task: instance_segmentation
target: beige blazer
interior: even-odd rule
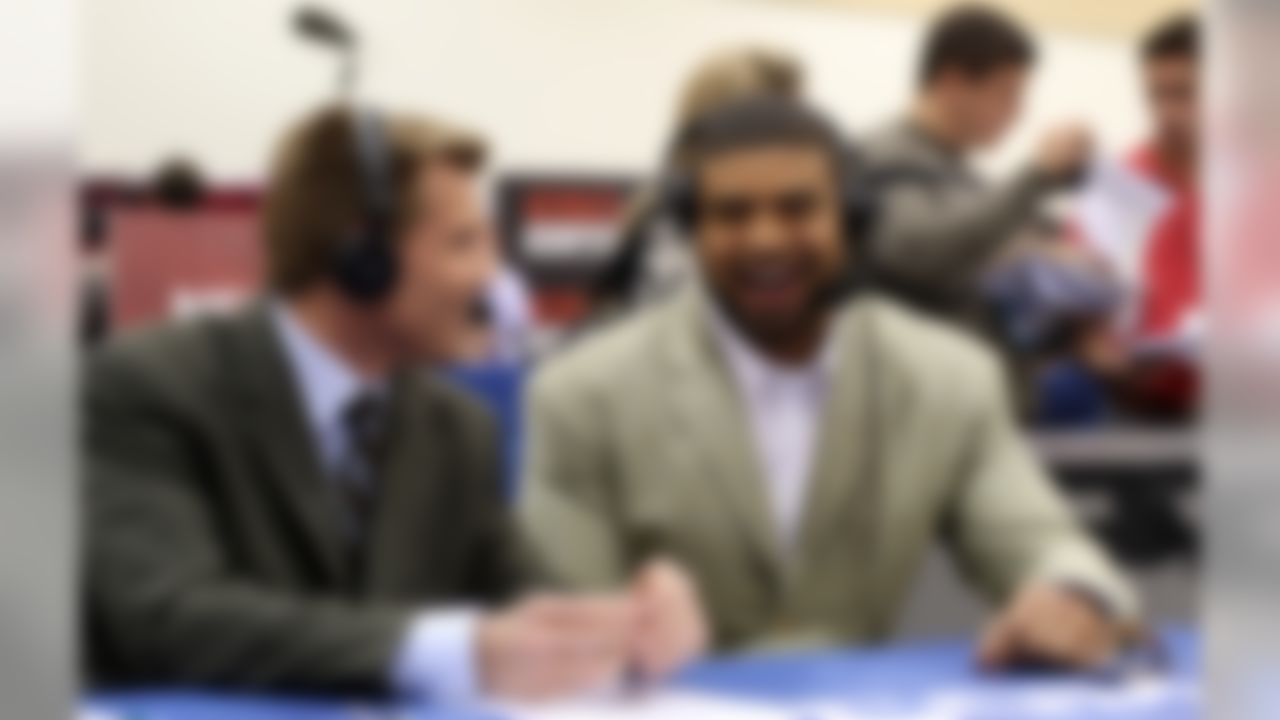
[[[694,575],[720,650],[762,645],[808,645],[873,641],[889,636],[927,551],[936,540],[946,545],[971,583],[996,602],[1032,578],[1075,583],[1098,593],[1123,614],[1135,613],[1134,599],[1120,576],[1078,526],[1011,419],[999,366],[976,342],[885,300],[862,299],[846,306],[834,327],[839,357],[825,411],[802,527],[789,553],[779,549],[742,403],[709,326],[706,302],[697,290],[680,295],[573,347],[541,369],[530,387],[528,447],[520,513],[525,547],[544,582],[588,590],[619,585],[644,559],[663,554],[682,562]]]

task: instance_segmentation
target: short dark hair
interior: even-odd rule
[[[1198,19],[1193,13],[1184,13],[1165,19],[1149,31],[1141,43],[1141,56],[1144,61],[1167,59],[1194,59],[1198,57],[1200,40],[1200,24]]]
[[[947,70],[958,70],[970,76],[978,77],[998,69],[1010,66],[1025,66],[1033,64],[1036,58],[1035,44],[1028,32],[1010,16],[995,8],[980,4],[962,4],[945,12],[936,19],[927,32],[918,78],[920,86],[926,86]]]
[[[769,95],[758,95],[731,102],[701,115],[685,126],[677,136],[672,160],[691,171],[708,158],[726,152],[769,145],[801,145],[817,147],[830,155],[835,163],[845,161],[845,145],[839,129],[818,111],[797,100]]]
[[[275,289],[286,294],[303,290],[333,271],[338,248],[345,235],[352,232],[365,215],[366,191],[355,146],[354,116],[348,107],[332,105],[309,114],[288,131],[280,144],[271,170],[263,214],[263,233],[266,245],[268,283]],[[485,149],[479,138],[459,129],[425,117],[382,113],[379,118],[387,147],[391,187],[397,217],[404,217],[412,182],[421,168],[430,163],[442,163],[465,169],[476,169],[483,162]]]
[[[207,196],[207,184],[204,178],[204,174],[195,162],[184,156],[176,156],[164,160],[149,182],[149,193],[152,199],[164,208],[180,211],[194,210],[202,204]]]

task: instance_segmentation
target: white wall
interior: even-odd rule
[[[759,40],[792,48],[808,62],[813,97],[856,130],[873,126],[899,110],[908,95],[921,23],[910,18],[814,8],[788,8],[742,0],[329,0],[361,26],[372,47],[365,78],[366,95],[382,103],[438,111],[481,128],[495,144],[501,167],[556,170],[643,170],[654,165],[682,76],[699,57],[723,44]],[[172,150],[189,150],[219,179],[259,178],[272,140],[283,124],[327,94],[334,69],[326,58],[292,40],[287,22],[295,0],[85,0],[81,6],[84,38],[82,165],[87,172],[144,173]],[[1126,145],[1138,137],[1144,124],[1129,46],[1119,42],[1057,34],[1044,37],[1043,59],[1026,120],[995,160],[1001,166],[1025,147],[1033,129],[1055,118],[1088,119],[1111,148]]]

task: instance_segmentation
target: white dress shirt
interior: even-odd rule
[[[343,416],[350,402],[367,390],[385,391],[385,385],[369,382],[307,331],[282,302],[272,306],[272,315],[302,400],[304,414],[323,467],[331,477],[337,477],[340,466],[349,453],[351,442]],[[391,671],[391,685],[402,693],[448,703],[472,700],[477,693],[474,645],[475,630],[478,614],[472,608],[426,610],[410,623]]]
[[[753,346],[724,318],[718,314],[713,318],[714,332],[748,413],[749,424],[763,476],[768,504],[778,537],[779,547],[789,552],[799,532],[808,495],[827,394],[835,364],[835,345],[829,337],[813,359],[801,365],[783,366],[769,359]]]

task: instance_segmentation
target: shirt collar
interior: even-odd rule
[[[837,347],[831,331],[827,332],[818,353],[810,360],[800,365],[788,366],[779,364],[767,357],[749,342],[723,313],[719,308],[713,308],[709,315],[713,333],[737,382],[750,394],[766,393],[781,387],[804,387],[815,392],[821,392],[834,372],[837,358]]]
[[[283,302],[277,301],[270,306],[273,321],[282,340],[288,361],[301,394],[308,423],[314,430],[319,431],[341,422],[343,413],[353,400],[363,392],[376,389],[376,385],[362,378],[359,373],[306,329]]]

